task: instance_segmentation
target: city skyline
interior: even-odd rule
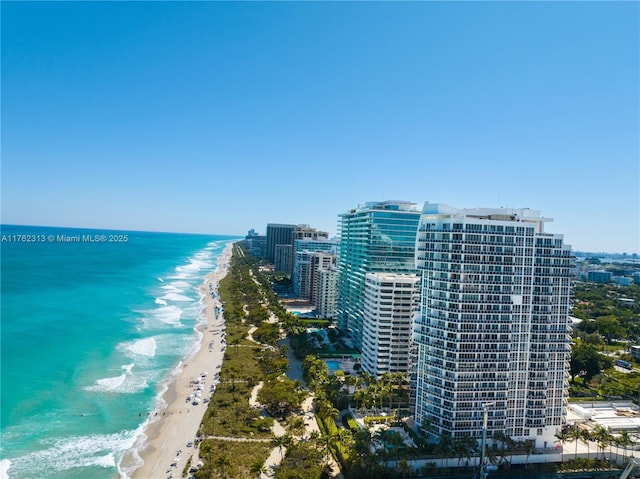
[[[532,208],[553,219],[546,230],[564,235],[564,242],[579,251],[640,253],[639,64],[639,5],[634,2],[599,3],[429,2],[372,3],[116,2],[2,2],[2,223],[240,235],[253,228],[264,234],[267,223],[307,224],[336,236],[339,215],[366,202],[392,200],[453,204],[463,208],[490,207]]]

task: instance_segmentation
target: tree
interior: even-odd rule
[[[592,439],[592,435],[590,431],[586,430],[580,430],[580,438],[587,446],[588,450],[587,459],[591,458],[590,457],[590,450],[589,445],[590,447],[590,442]]]
[[[634,442],[631,437],[628,431],[626,430],[622,430],[618,438],[617,439],[617,443],[621,446],[623,447],[623,455],[626,462],[626,456],[627,446],[634,444]]]
[[[295,417],[291,422],[289,426],[289,431],[295,436],[302,436],[305,434],[306,430],[304,419],[300,417]]]
[[[473,439],[470,435],[466,434],[464,436],[454,441],[454,451],[457,457],[458,461],[458,465],[460,465],[461,461],[465,458],[470,461],[471,455],[477,448],[477,441]]]
[[[412,471],[412,469],[409,463],[404,459],[400,461],[399,465],[399,469],[402,474],[402,478],[405,479],[409,473],[410,475]]]
[[[565,462],[564,461],[564,444],[568,441],[570,440],[570,436],[568,432],[569,431],[561,430],[559,433],[555,434],[555,436],[561,444],[562,446],[561,463]]]
[[[572,378],[572,382],[574,382],[576,376],[583,376],[586,382],[587,381],[600,372],[600,355],[593,347],[585,345],[576,345],[572,348],[571,357],[570,373]]]
[[[389,431],[387,435],[386,442],[392,449],[395,460],[396,468],[398,467],[398,456],[400,447],[404,445],[404,441],[400,433],[396,431]]]
[[[259,460],[255,460],[251,465],[250,469],[250,473],[255,475],[259,479],[263,474],[267,474],[267,470],[264,464],[264,461]]]
[[[300,408],[307,393],[297,390],[295,382],[285,377],[279,377],[279,378],[267,380],[258,393],[258,401],[263,404],[269,413],[274,416],[284,418],[293,411]]]
[[[281,461],[284,457],[284,450],[292,444],[293,440],[289,434],[284,434],[286,435],[278,436],[274,437],[272,441],[272,445],[274,448],[278,448],[281,455]]]
[[[596,441],[603,454],[603,459],[605,459],[604,455],[604,451],[609,442],[609,432],[600,425],[597,425],[594,429],[591,434],[591,438]],[[597,460],[597,455],[596,458]]]
[[[438,443],[436,447],[436,452],[439,457],[445,459],[445,467],[448,467],[448,458],[451,457],[454,451],[454,440],[450,435],[445,433],[446,434],[441,435]]]
[[[228,478],[227,477],[227,468],[231,468],[231,463],[228,457],[226,454],[222,454],[215,459],[213,464],[219,469],[223,478],[224,479]]]

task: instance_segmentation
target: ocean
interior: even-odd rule
[[[179,364],[196,351],[201,337],[195,327],[204,320],[202,297],[198,289],[206,275],[216,269],[218,257],[228,243],[240,237],[122,231],[108,231],[3,225],[1,229],[0,418],[0,478],[57,479],[85,478],[100,479],[126,478],[137,465],[120,463],[124,452],[139,449],[144,445],[143,427],[161,405],[160,397]]]

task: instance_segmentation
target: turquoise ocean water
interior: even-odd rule
[[[0,477],[37,479],[102,478],[127,477],[136,463],[121,464],[123,453],[140,447],[144,444],[143,427],[156,408],[160,407],[159,398],[179,363],[197,350],[201,336],[194,328],[204,320],[199,288],[205,275],[216,269],[218,257],[228,243],[238,237],[12,226],[3,225],[1,249],[0,450]]]

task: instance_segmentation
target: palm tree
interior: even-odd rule
[[[508,435],[502,431],[497,431],[493,433],[493,439],[500,442],[500,462],[506,462],[506,456],[508,455],[512,457],[513,453],[514,445],[514,440]]]
[[[282,436],[276,436],[272,441],[272,446],[279,449],[281,456],[282,461],[284,454],[283,449],[285,449],[291,445],[293,441],[291,436],[288,433]]]
[[[472,438],[469,434],[465,434],[463,437],[458,439],[454,441],[454,450],[457,456],[458,460],[458,465],[460,465],[462,459],[466,458],[468,462],[469,461],[473,452],[477,449],[477,441]]]
[[[353,445],[354,441],[353,435],[350,430],[342,428],[340,428],[337,433],[336,435],[336,439],[347,448],[349,448]]]
[[[561,444],[562,446],[561,461],[563,464],[564,460],[564,444],[571,439],[569,433],[562,429],[559,433],[555,434],[555,436]]]
[[[226,468],[231,466],[231,463],[228,457],[224,454],[223,454],[219,456],[214,460],[214,464],[221,472],[223,479],[226,479],[227,475],[226,474]]]
[[[398,455],[400,446],[404,445],[404,441],[400,433],[396,431],[389,431],[387,435],[387,443],[392,447],[395,460],[396,468],[398,467]]]
[[[632,440],[630,435],[628,431],[626,430],[622,430],[617,439],[617,444],[618,444],[623,447],[623,452],[624,462],[626,462],[626,456],[627,446],[631,445],[634,441]]]
[[[592,438],[597,441],[598,445],[602,452],[603,456],[603,460],[605,460],[605,449],[610,443],[612,438],[610,433],[605,428],[600,425],[596,425],[592,434]]]
[[[590,457],[590,442],[592,439],[592,435],[590,431],[586,430],[581,430],[580,433],[580,439],[587,445],[588,451],[587,459],[591,458]]]
[[[255,460],[251,465],[250,469],[250,473],[256,475],[258,479],[260,479],[262,475],[267,473],[267,470],[264,464],[264,461],[259,460]]]
[[[445,468],[448,467],[448,459],[452,454],[454,450],[454,440],[450,435],[445,433],[446,434],[441,435],[438,443],[436,447],[436,451],[439,457],[445,460]]]
[[[404,459],[400,461],[399,465],[399,469],[402,474],[402,478],[405,479],[409,473],[410,474],[413,470],[409,463]]]
[[[577,455],[578,441],[582,439],[582,432],[578,425],[579,424],[574,423],[570,428],[568,431],[568,440],[571,442],[575,441],[575,452],[574,459],[577,459]]]
[[[528,460],[530,456],[535,449],[535,444],[534,440],[528,439],[521,443],[521,450],[525,453],[526,457],[525,466],[525,470],[528,464]]]
[[[354,448],[357,454],[361,456],[368,455],[371,449],[372,435],[368,429],[360,429],[355,435],[355,439]]]

